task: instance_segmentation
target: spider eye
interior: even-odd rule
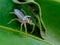
[[[26,17],[29,19],[32,17],[30,16]]]

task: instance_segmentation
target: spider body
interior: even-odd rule
[[[16,9],[14,9],[14,14],[21,20],[27,22],[25,23],[29,23],[29,18],[32,16],[25,16],[20,10]]]
[[[27,33],[27,30],[26,23],[30,23],[28,24],[33,25],[33,29],[31,33],[34,31],[35,24],[31,22],[33,21],[31,20],[30,19],[31,16],[27,16],[23,14],[20,10],[16,9],[13,10],[15,11],[10,13],[14,13],[18,18],[15,18],[10,21],[9,21],[8,25],[9,24],[13,21],[16,20],[20,22],[21,24],[21,31],[22,29],[22,25],[24,25],[26,33]]]

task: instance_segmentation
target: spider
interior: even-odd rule
[[[18,18],[11,19],[8,23],[9,25],[12,21],[16,20],[20,22],[21,24],[21,30],[22,32],[22,27],[24,24],[25,30],[26,34],[27,33],[27,29],[26,24],[27,23],[31,25],[33,25],[33,29],[32,29],[31,33],[33,33],[35,26],[35,25],[30,18],[32,17],[30,16],[25,15],[18,9],[14,9],[14,12],[10,12],[11,14],[15,14]]]

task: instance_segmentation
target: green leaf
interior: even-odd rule
[[[52,0],[42,0],[44,1],[41,0],[40,2],[36,1],[41,5],[42,11],[42,20],[41,21],[45,29],[45,34],[42,34],[42,37],[46,40],[55,45],[60,45],[60,2],[57,1],[59,0],[53,1],[55,0],[50,1]]]
[[[20,23],[18,21],[14,21],[12,23],[8,24],[8,23],[11,19],[17,18],[16,15],[13,14],[10,14],[10,12],[13,12],[15,8],[20,9],[20,10],[23,9],[24,10],[23,12],[25,12],[25,15],[30,15],[32,18],[31,18],[36,25],[38,25],[38,22],[37,23],[35,18],[34,16],[26,5],[31,4],[31,1],[28,0],[28,1],[26,1],[26,3],[18,2],[21,3],[20,5],[18,3],[17,4],[13,2],[12,0],[9,1],[9,0],[6,1],[5,0],[0,1],[1,3],[0,3],[0,12],[2,13],[0,14],[1,16],[0,16],[0,25],[7,26],[7,27],[10,27],[15,29],[18,29],[19,30],[20,29]],[[28,2],[29,1],[29,2]],[[32,2],[33,3],[33,2]],[[3,3],[3,4],[2,4]],[[16,5],[17,5],[17,6]],[[36,7],[36,6],[35,6]],[[38,6],[37,6],[38,7]],[[39,15],[38,16],[39,16]],[[18,23],[18,24],[17,24]]]
[[[13,2],[11,1],[13,0],[8,1],[10,0],[0,0],[0,25],[9,26],[7,27],[18,28],[15,26],[19,25],[17,23],[11,24],[13,23],[9,24],[8,23],[11,19],[15,17],[14,15],[9,14],[15,6]]]
[[[0,45],[21,45],[19,44],[24,45],[52,45],[50,44],[49,43],[42,40],[34,36],[28,34],[26,38],[26,36],[25,33],[15,30],[14,29],[2,26],[0,26]]]
[[[26,34],[19,31],[18,31],[20,28],[20,23],[16,21],[15,21],[10,24],[7,23],[12,19],[17,17],[16,16],[12,14],[8,14],[11,12],[16,8],[20,9],[21,8],[25,9],[26,8],[23,4],[19,5],[21,6],[20,8],[18,4],[16,4],[11,0],[0,0],[0,45],[21,45],[19,44],[24,45],[51,45],[51,44],[41,39],[31,35],[27,34],[27,38],[26,36],[25,38]],[[31,0],[28,1],[31,2]],[[32,1],[33,1],[34,0],[32,0]],[[28,10],[28,9],[27,8],[27,10]],[[22,33],[22,34],[21,35],[21,33]]]

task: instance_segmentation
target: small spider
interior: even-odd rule
[[[15,18],[8,22],[9,25],[12,21],[16,20],[20,22],[21,24],[21,30],[22,32],[22,27],[24,24],[25,30],[26,34],[27,33],[27,29],[26,24],[27,23],[34,26],[33,27],[31,34],[32,33],[33,33],[35,26],[34,22],[33,24],[32,22],[31,18],[30,20],[31,16],[25,16],[20,10],[16,9],[14,9],[14,12],[11,12],[9,13],[14,14],[19,18]]]

